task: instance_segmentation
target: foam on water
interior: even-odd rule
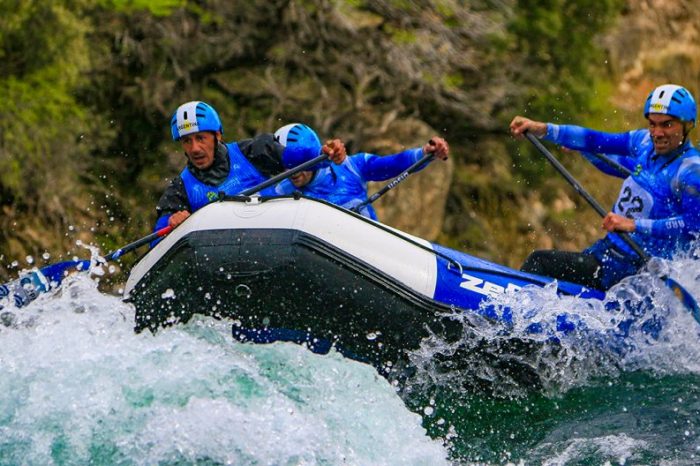
[[[43,295],[24,309],[11,309],[4,321],[11,326],[0,326],[0,464],[114,464],[162,464],[204,461],[226,464],[445,464],[447,453],[441,442],[428,438],[419,417],[407,409],[394,390],[372,367],[344,359],[334,352],[322,357],[294,344],[248,345],[231,341],[229,323],[204,318],[153,334],[133,332],[133,308],[118,298],[99,293],[94,282],[83,274],[66,281],[58,291]]]
[[[659,374],[700,373],[700,326],[667,286],[658,277],[665,274],[672,277],[688,290],[696,299],[700,300],[700,261],[689,257],[670,261],[654,261],[639,275],[625,279],[610,290],[603,301],[569,296],[558,296],[555,284],[545,287],[527,287],[518,292],[509,292],[495,297],[482,304],[501,313],[512,312],[513,325],[505,325],[456,313],[450,317],[464,323],[464,334],[462,340],[446,342],[437,336],[426,339],[419,350],[409,356],[419,372],[412,383],[421,386],[454,386],[466,380],[490,393],[505,396],[519,396],[537,386],[554,395],[585,383],[594,377],[614,376],[622,371],[647,370]],[[567,333],[558,328],[562,314],[576,329]],[[528,329],[536,322],[542,329],[535,334]],[[454,363],[458,358],[463,360],[461,364]]]
[[[434,335],[409,357],[418,371],[401,390],[402,401],[393,388],[370,367],[341,357],[336,352],[322,357],[294,344],[248,345],[231,341],[230,323],[202,318],[157,333],[133,334],[134,309],[116,297],[99,293],[93,280],[82,273],[22,309],[4,308],[0,328],[0,464],[74,464],[95,463],[160,464],[203,462],[245,464],[443,464],[458,442],[470,442],[456,414],[468,411],[477,398],[463,397],[464,388],[484,387],[489,396],[524,397],[535,387],[551,400],[600,376],[611,377],[639,370],[661,375],[700,374],[700,326],[658,278],[659,273],[669,274],[700,300],[700,262],[691,258],[651,264],[650,269],[615,286],[603,301],[558,296],[554,286],[501,295],[485,304],[501,312],[513,312],[513,326],[498,325],[472,314],[451,316],[465,324],[462,340],[446,342]],[[528,455],[544,464],[562,464],[584,458],[615,459],[618,463],[634,462],[640,453],[654,451],[655,445],[624,433],[605,435],[605,429],[585,435],[550,436],[533,446]],[[568,333],[557,331],[557,319],[564,312],[577,329]],[[434,436],[443,435],[448,447],[428,436],[417,413],[422,413]],[[543,328],[539,334],[527,330],[534,321]]]
[[[551,456],[542,458],[541,464],[545,466],[562,466],[583,461],[594,461],[598,459],[601,464],[612,464],[605,458],[616,458],[616,464],[625,465],[629,461],[635,462],[639,460],[640,452],[650,449],[650,445],[643,441],[634,439],[624,434],[591,438],[572,438],[563,443],[551,443],[545,442],[536,449],[533,456],[537,457],[541,453],[548,451],[562,449],[557,453]]]

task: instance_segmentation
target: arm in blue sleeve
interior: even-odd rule
[[[171,215],[172,214],[168,214],[160,216],[156,222],[153,232],[155,232],[167,226],[168,226],[168,222]],[[153,248],[157,243],[161,241],[164,237],[163,237],[153,240],[150,244],[150,248]]]
[[[609,154],[623,156],[628,156],[632,155],[630,147],[630,133],[609,133],[601,132],[578,126],[570,125],[558,125],[547,123],[547,133],[544,139],[571,149],[587,152]]]
[[[606,174],[624,179],[628,177],[629,174],[612,166],[604,161],[594,153],[585,152],[581,152],[584,158],[585,158],[600,171]],[[603,154],[609,159],[621,165],[631,171],[634,171],[634,159],[630,157],[623,157]]]
[[[352,156],[354,161],[359,161],[356,165],[364,179],[368,181],[382,181],[399,175],[416,162],[423,157],[422,147],[407,150],[396,154],[384,156],[380,156],[372,154],[363,153]]]
[[[274,195],[289,195],[293,193],[298,190],[294,185],[289,179],[285,179],[274,186]]]
[[[277,196],[282,194],[286,194],[288,193],[282,192],[284,188],[285,185],[279,186],[283,183],[281,182],[276,185],[270,186],[260,191],[258,194],[262,196]],[[278,186],[280,190],[278,192]],[[283,180],[283,182],[285,181],[287,180]]]
[[[635,231],[653,236],[673,237],[682,234],[695,235],[700,234],[700,164],[695,164],[683,172],[680,177],[679,187],[681,198],[682,214],[667,218],[659,219],[635,219]]]
[[[628,175],[614,168],[595,155],[597,153],[603,153],[608,158],[630,170],[634,170],[636,163],[636,159],[632,151],[632,135],[639,132],[611,133],[601,132],[578,126],[570,125],[556,125],[547,123],[547,133],[544,138],[562,146],[582,152],[583,156],[597,168],[607,174],[625,179]]]
[[[167,226],[168,226],[168,222],[171,215],[172,214],[166,214],[168,215],[163,215],[157,219],[153,232],[154,231],[155,232]]]

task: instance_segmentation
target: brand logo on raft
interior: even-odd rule
[[[462,278],[466,281],[460,283],[460,287],[483,295],[493,297],[506,292],[507,291],[516,291],[521,289],[521,287],[510,283],[504,288],[503,286],[463,273]]]

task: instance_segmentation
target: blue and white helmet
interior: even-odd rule
[[[218,131],[223,133],[223,127],[219,116],[215,109],[210,105],[204,102],[198,101],[191,101],[179,106],[172,118],[171,125],[172,139],[177,142],[181,137],[201,131]]]
[[[274,134],[275,140],[285,148],[282,157],[282,162],[286,169],[293,168],[320,155],[322,146],[321,142],[315,131],[306,125],[299,123],[292,123],[279,128]]]
[[[691,122],[694,126],[696,122],[697,108],[696,103],[691,93],[683,87],[671,84],[667,84],[655,88],[649,95],[645,104],[644,111],[645,118],[654,113],[659,114],[664,114],[675,117],[682,121]]]

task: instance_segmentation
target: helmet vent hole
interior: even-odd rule
[[[187,113],[185,110],[184,115],[184,119],[187,120],[188,118]]]
[[[659,98],[663,98],[663,96],[665,92],[665,90],[662,90],[660,94],[659,93]]]

